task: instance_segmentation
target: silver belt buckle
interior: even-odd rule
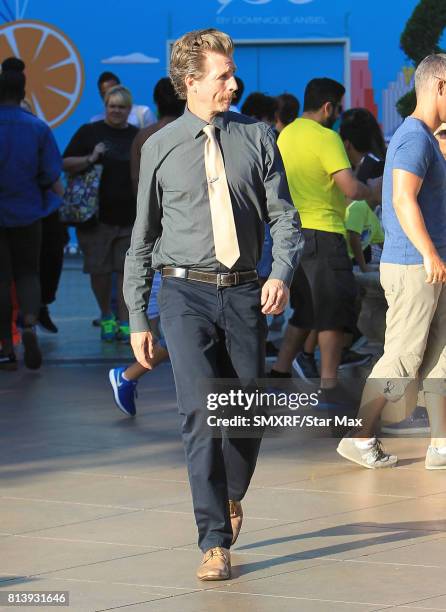
[[[239,284],[239,274],[238,272],[234,272],[232,273],[217,273],[217,287],[228,287]],[[234,281],[233,283],[229,282],[229,280],[225,283],[225,279],[229,279],[229,276],[230,277],[234,277]]]

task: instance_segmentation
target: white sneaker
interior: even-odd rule
[[[358,448],[355,442],[354,438],[344,437],[340,442],[337,448],[337,452],[343,457],[366,468],[373,469],[391,467],[395,466],[398,460],[397,456],[388,454],[383,451],[381,440],[376,439],[374,445],[365,449]]]
[[[446,469],[446,455],[439,452],[437,448],[429,446],[426,456],[425,463],[425,468],[429,470],[435,470]]]

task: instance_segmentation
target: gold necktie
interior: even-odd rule
[[[215,126],[207,125],[203,130],[207,137],[204,154],[209,196],[211,216],[215,248],[216,259],[230,269],[240,257],[240,253],[232,206],[222,154],[215,135]]]

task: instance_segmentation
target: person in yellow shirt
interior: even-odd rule
[[[283,159],[291,195],[295,206],[300,214],[305,242],[304,252],[293,283],[292,305],[295,311],[289,322],[278,358],[271,371],[272,377],[290,377],[291,364],[312,329],[317,330],[321,355],[321,379],[322,397],[320,405],[336,403],[337,394],[334,389],[344,341],[344,330],[353,328],[356,320],[354,305],[356,289],[351,260],[347,251],[345,223],[346,199],[369,200],[379,199],[377,189],[359,182],[354,175],[340,136],[331,129],[342,112],[342,100],[346,90],[339,82],[326,78],[318,78],[309,82],[305,90],[303,115],[284,128],[279,137],[278,144]]]
[[[365,250],[373,244],[383,244],[384,240],[384,233],[379,220],[365,200],[355,200],[348,206],[346,211],[345,222],[348,238],[348,251],[351,258],[354,259],[362,272],[368,272],[367,261],[365,255]]]

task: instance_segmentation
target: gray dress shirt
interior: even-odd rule
[[[146,311],[154,270],[167,266],[184,267],[202,271],[229,272],[227,268],[216,260],[204,158],[204,148],[207,137],[202,130],[208,123],[186,109],[184,114],[149,138],[142,148],[136,219],[125,264],[124,295],[129,311],[131,332],[149,330]],[[265,221],[271,225],[273,263],[270,278],[283,280],[289,286],[303,246],[300,219],[291,199],[281,157],[276,145],[274,133],[266,124],[237,113],[228,112],[216,116],[213,122],[223,155],[240,250],[240,257],[233,267],[234,271],[254,270],[261,256]]]

